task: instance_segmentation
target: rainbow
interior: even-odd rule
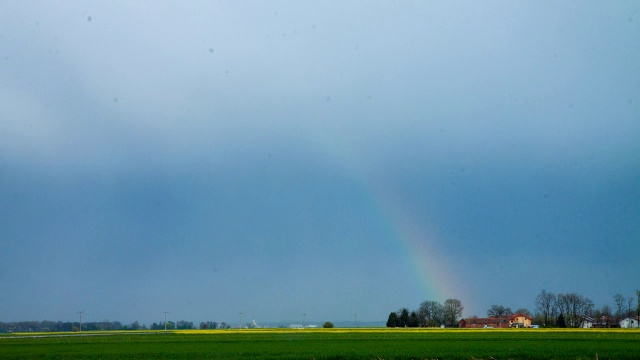
[[[445,260],[438,248],[438,243],[445,241],[438,233],[435,226],[416,219],[417,210],[413,207],[411,202],[391,185],[385,183],[383,178],[366,167],[367,162],[360,158],[357,151],[346,145],[349,141],[340,141],[345,139],[334,139],[330,142],[322,141],[327,139],[314,138],[315,145],[332,163],[343,167],[343,172],[354,181],[360,184],[365,196],[369,198],[387,229],[388,236],[395,245],[400,247],[410,263],[415,275],[415,280],[423,293],[420,301],[433,300],[441,302],[448,298],[465,298],[465,287],[455,276],[455,264],[449,259]]]
[[[387,224],[390,236],[393,241],[397,242],[409,261],[416,277],[416,281],[423,293],[423,300],[435,300],[441,302],[448,298],[461,298],[463,290],[460,282],[455,278],[453,269],[455,264],[445,261],[437,247],[438,242],[443,240],[438,234],[433,225],[416,220],[417,209],[412,206],[411,202],[388,186],[369,186],[369,193],[375,200],[376,206],[381,216]]]

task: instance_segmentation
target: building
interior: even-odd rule
[[[582,320],[580,324],[581,329],[582,328],[606,328],[610,327],[607,320],[608,318],[604,316],[600,318],[596,318],[588,316],[585,316],[581,318]]]
[[[593,328],[596,321],[594,318],[588,316],[584,316],[586,317],[583,317],[580,325],[580,328]]]
[[[517,313],[519,314],[513,314],[509,315],[509,326],[512,327],[524,328],[524,327],[528,328],[531,327],[531,323],[532,319],[531,317],[525,314]]]
[[[637,317],[629,317],[624,319],[619,322],[620,328],[638,328],[639,326],[639,318]]]
[[[490,317],[488,318],[465,318],[460,320],[458,324],[459,328],[487,328],[504,327],[508,326],[501,326],[502,323],[505,322],[505,318]]]
[[[500,317],[493,316],[486,318],[466,318],[459,321],[459,327],[468,328],[498,328],[521,327],[531,327],[531,317],[527,315],[518,313],[519,314],[512,314]]]

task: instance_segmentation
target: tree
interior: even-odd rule
[[[418,311],[418,315],[420,319],[421,326],[429,327],[433,327],[438,326],[442,323],[442,304],[436,301],[423,301],[420,305]]]
[[[180,320],[176,323],[176,328],[184,330],[185,329],[193,329],[193,323],[188,321]]]
[[[602,320],[602,322],[608,326],[609,324],[610,319],[612,315],[612,313],[611,308],[607,305],[603,305],[600,311],[600,314],[599,314]]]
[[[419,327],[420,325],[419,317],[418,316],[416,312],[417,311],[412,311],[410,314],[409,318],[408,327]]]
[[[557,323],[558,327],[563,328],[567,327],[566,326],[563,314],[562,313],[558,316]]]
[[[218,323],[214,321],[208,321],[206,322],[201,322],[199,326],[200,329],[218,329]]]
[[[543,315],[544,321],[543,326],[547,326],[549,323],[549,319],[553,311],[554,304],[556,298],[554,294],[543,289],[537,296],[535,302],[537,311]]]
[[[628,296],[630,297],[627,297],[627,315],[625,316],[629,317],[633,316],[633,313],[631,309],[632,309],[633,303],[634,300],[632,296]]]
[[[525,314],[523,315],[531,316],[531,315],[530,311],[526,308],[519,308],[514,312],[517,314]]]
[[[579,307],[577,315],[580,317],[592,316],[595,308],[595,306],[593,302],[590,298],[581,296]]]
[[[567,322],[566,315],[569,310],[570,305],[568,303],[569,300],[566,298],[565,294],[560,293],[556,295],[556,304],[558,311],[559,314],[558,319],[558,326],[561,327],[566,327]],[[560,319],[562,319],[562,326],[560,323]]]
[[[616,322],[620,321],[623,315],[623,309],[625,301],[625,296],[621,294],[618,293],[613,296],[614,304],[616,311]]]
[[[456,299],[447,299],[443,304],[443,312],[445,323],[450,325],[454,327],[457,323],[458,318],[462,316],[462,313],[464,308],[460,300]]]
[[[571,327],[578,327],[582,317],[592,315],[594,308],[593,302],[588,298],[576,293],[571,293],[567,294],[557,294],[557,301],[561,315],[563,315],[563,320],[566,326]]]
[[[499,317],[504,317],[512,313],[512,311],[510,307],[506,307],[501,305],[493,305],[488,309],[487,314],[488,316]]]
[[[386,324],[387,327],[397,327],[398,325],[398,317],[396,312],[391,312],[389,315],[388,320]]]
[[[334,324],[330,322],[326,322],[323,324],[323,328],[333,328],[334,326]]]
[[[543,315],[539,312],[535,312],[532,316],[532,325],[534,325],[545,326],[545,323]]]
[[[402,308],[400,311],[399,319],[399,323],[398,326],[401,327],[405,327],[409,326],[409,316],[410,318],[409,312],[407,308]]]
[[[640,322],[640,290],[636,290],[636,294],[637,298],[636,307],[637,308],[636,310],[638,319]]]

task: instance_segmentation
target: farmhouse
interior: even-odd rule
[[[584,318],[583,316],[580,326],[582,328],[593,328],[596,321],[595,319],[589,316],[585,316]]]
[[[619,324],[621,328],[638,328],[639,326],[639,318],[637,317],[629,317],[620,321]]]
[[[582,328],[607,328],[610,326],[607,322],[607,318],[603,315],[600,319],[588,316],[585,316],[581,318],[582,320],[580,324],[581,329]]]
[[[459,328],[486,328],[503,327],[507,326],[500,326],[505,320],[505,318],[491,317],[487,318],[465,318],[460,320],[458,324]]]
[[[595,319],[591,317],[587,316],[585,316],[584,318],[583,316],[580,326],[582,328],[593,328],[593,324],[595,323]]]
[[[487,318],[466,318],[459,321],[459,327],[474,328],[498,328],[521,327],[531,327],[531,317],[527,315],[518,313],[519,314],[512,314],[501,317],[492,316]]]

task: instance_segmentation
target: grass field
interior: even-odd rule
[[[0,359],[317,359],[536,359],[640,359],[640,330],[574,330],[492,329],[488,330],[398,329],[323,329],[280,330],[215,330],[211,331],[139,332],[98,333],[66,334],[14,334],[6,337],[0,336]]]

